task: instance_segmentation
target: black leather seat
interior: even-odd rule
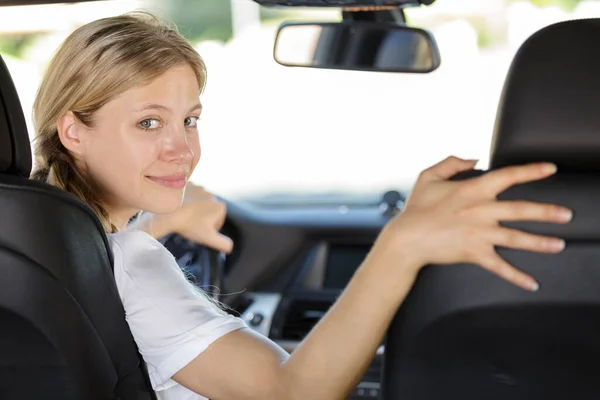
[[[107,245],[107,240],[99,221],[89,207],[72,196],[52,187],[28,180],[31,167],[31,151],[24,118],[16,91],[6,66],[0,57],[0,388],[0,399],[156,399],[149,387],[147,375],[128,327],[112,273],[112,257]]]
[[[513,188],[500,195],[501,199],[525,199],[562,204],[574,210],[574,220],[566,225],[531,223],[509,224],[529,231],[565,237],[568,246],[562,254],[553,255],[499,249],[500,254],[517,267],[533,275],[540,283],[540,291],[532,293],[521,290],[475,266],[430,266],[423,270],[403,307],[399,311],[387,335],[382,392],[384,400],[458,399],[465,400],[509,400],[598,399],[600,395],[600,55],[597,50],[600,33],[600,19],[564,22],[543,29],[527,40],[516,55],[508,74],[498,112],[491,157],[491,168],[537,161],[552,161],[558,163],[559,173],[550,179]]]

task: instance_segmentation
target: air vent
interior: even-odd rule
[[[288,340],[299,341],[303,339],[325,314],[332,305],[333,301],[313,300],[294,300],[290,305],[282,327],[281,336],[281,340]]]

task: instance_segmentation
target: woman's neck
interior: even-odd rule
[[[125,231],[127,227],[131,218],[135,216],[139,211],[137,210],[116,210],[112,209],[109,213],[111,223],[117,228],[119,232]]]

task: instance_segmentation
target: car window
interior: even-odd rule
[[[516,1],[502,0],[439,0],[429,7],[413,8],[406,11],[410,24],[427,28],[436,36],[442,57],[442,67],[429,75],[322,70],[282,67],[272,57],[273,40],[278,24],[284,20],[338,20],[339,12],[335,10],[261,9],[251,0],[124,0],[63,5],[4,7],[0,24],[0,50],[14,77],[32,133],[30,113],[37,86],[45,64],[59,43],[76,27],[93,19],[141,8],[173,20],[201,53],[208,66],[208,85],[202,100],[205,107],[200,125],[203,154],[193,180],[224,196],[259,196],[276,193],[302,194],[331,192],[350,193],[377,193],[389,189],[408,190],[421,169],[450,154],[481,160],[480,167],[486,166],[496,110],[506,72],[516,50],[529,35],[542,27],[561,20],[600,16],[600,2],[557,0]]]

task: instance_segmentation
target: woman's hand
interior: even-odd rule
[[[497,195],[513,185],[543,179],[555,173],[556,167],[552,164],[533,164],[500,169],[479,177],[461,181],[448,181],[449,178],[460,172],[472,169],[477,162],[450,157],[421,173],[403,211],[385,227],[381,239],[385,248],[394,249],[404,252],[409,251],[419,269],[428,264],[474,263],[525,289],[535,291],[539,287],[534,279],[513,267],[497,254],[494,246],[550,253],[561,252],[565,245],[561,239],[539,236],[500,226],[500,221],[533,221],[557,223],[567,223],[572,217],[571,211],[561,206],[523,201],[497,201]]]
[[[168,216],[171,220],[173,232],[178,234],[189,240],[203,245],[219,251],[230,253],[233,248],[233,241],[228,237],[219,232],[225,221],[227,213],[226,205],[212,194],[204,189],[203,187],[188,183],[185,193],[183,205],[177,212]]]
[[[174,213],[158,215],[147,213],[143,214],[137,226],[157,238],[164,236],[170,233],[175,233],[191,241],[229,254],[233,248],[233,240],[219,232],[223,225],[226,217],[226,205],[202,187],[188,183],[186,188],[182,207]]]

